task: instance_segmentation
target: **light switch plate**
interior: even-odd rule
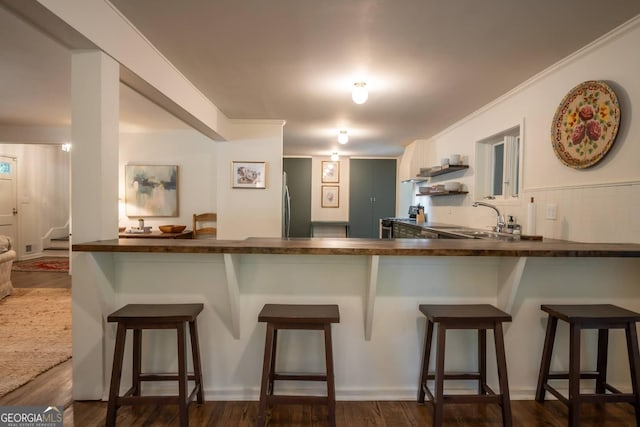
[[[547,204],[546,207],[546,213],[545,218],[548,220],[556,220],[557,218],[557,205],[555,204]]]

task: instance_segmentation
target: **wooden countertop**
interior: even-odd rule
[[[143,238],[166,239],[191,239],[193,234],[192,230],[185,230],[181,232],[177,233],[168,233],[162,232],[158,230],[154,230],[147,233],[135,233],[119,232],[118,237],[121,238]]]
[[[592,243],[582,243],[557,240],[503,242],[477,239],[408,239],[386,240],[363,239],[327,238],[280,239],[276,238],[253,238],[229,241],[212,239],[195,240],[127,238],[73,244],[72,250],[80,252],[145,253],[217,253],[240,254],[300,254],[323,255],[372,255],[395,256],[495,256],[518,257],[640,257],[640,244]]]

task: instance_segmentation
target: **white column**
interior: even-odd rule
[[[72,189],[71,193],[72,233],[72,243],[78,243],[106,239],[117,238],[118,216],[118,176],[119,64],[110,57],[99,51],[77,51],[72,54]],[[94,259],[90,254],[73,254],[74,269],[72,279],[73,309],[73,399],[100,399],[103,395],[104,378],[103,315],[113,304],[113,257]]]

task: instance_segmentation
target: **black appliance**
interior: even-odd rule
[[[420,204],[413,206],[413,205],[409,207],[409,212],[408,210],[409,218],[415,219],[419,211],[419,209],[423,209],[425,208],[421,205]]]

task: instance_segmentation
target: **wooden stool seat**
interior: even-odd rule
[[[434,406],[433,426],[440,427],[443,421],[443,404],[460,403],[494,403],[501,406],[503,426],[512,426],[512,421],[502,323],[511,321],[511,316],[493,306],[484,304],[478,305],[419,305],[419,309],[427,318],[427,326],[425,330],[425,339],[417,401],[424,404],[426,394]],[[454,373],[445,372],[445,358],[446,331],[450,329],[474,329],[478,331],[478,372]],[[486,329],[493,330],[495,345],[500,394],[496,394],[486,383]],[[444,380],[478,380],[478,394],[450,395],[444,395]],[[438,324],[438,333],[436,353],[436,372],[432,373],[428,372],[434,326]],[[435,380],[435,395],[429,390],[427,380]]]
[[[629,402],[635,407],[636,423],[640,427],[640,356],[635,322],[640,321],[640,314],[611,304],[602,304],[582,305],[542,305],[541,310],[547,312],[549,316],[536,392],[536,401],[544,402],[546,390],[568,406],[568,425],[579,426],[580,403]],[[633,393],[624,393],[607,383],[608,334],[610,329],[625,329],[632,387]],[[569,357],[569,371],[549,373],[558,320],[559,318],[569,324],[570,332]],[[598,342],[597,367],[595,372],[580,371],[580,333],[582,329],[598,329]],[[570,382],[568,399],[547,382],[555,379],[566,379]],[[580,379],[595,379],[595,393],[580,393]]]
[[[270,405],[282,403],[289,404],[324,404],[328,405],[329,424],[335,427],[335,380],[334,375],[331,330],[331,323],[339,323],[339,305],[302,305],[280,304],[266,304],[259,314],[258,321],[267,323],[263,366],[260,396],[260,405],[256,425],[260,427],[265,426],[267,409]],[[278,329],[313,330],[322,330],[324,334],[326,374],[284,374],[275,372]],[[327,383],[327,396],[310,396],[274,395],[274,384],[276,380],[297,381],[322,381]]]
[[[115,426],[118,406],[127,405],[162,404],[174,404],[179,406],[180,426],[188,426],[188,406],[196,396],[198,404],[204,403],[202,375],[196,318],[203,309],[203,304],[129,304],[109,315],[107,321],[118,323],[106,421],[106,426]],[[177,333],[178,353],[178,374],[154,374],[141,372],[142,348],[142,333],[143,329],[175,329]],[[125,345],[126,333],[129,329],[133,330],[133,357],[132,386],[123,396],[119,396]],[[141,396],[141,381],[178,381],[178,396]],[[193,359],[194,374],[187,374],[187,366],[185,330],[189,324],[191,348]],[[187,383],[190,379],[196,383],[191,393],[187,396]]]

